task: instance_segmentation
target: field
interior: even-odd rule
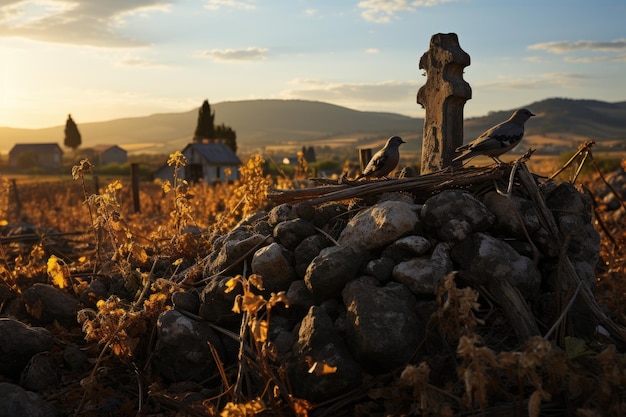
[[[0,198],[1,241],[0,264],[0,317],[17,317],[25,323],[37,325],[38,321],[19,307],[21,294],[37,282],[51,283],[75,298],[98,276],[122,276],[133,297],[98,302],[94,317],[83,320],[82,326],[71,327],[55,321],[45,325],[62,344],[76,344],[90,357],[90,367],[74,374],[57,387],[44,391],[43,396],[70,415],[100,416],[95,405],[104,403],[107,395],[122,399],[127,415],[182,416],[323,415],[349,415],[358,411],[365,416],[372,403],[406,415],[498,415],[503,404],[490,403],[488,398],[510,388],[504,381],[518,381],[520,402],[515,408],[519,415],[539,416],[540,404],[550,404],[550,389],[567,381],[583,404],[588,416],[600,416],[604,405],[609,416],[626,413],[626,348],[609,339],[571,341],[575,345],[550,350],[550,342],[533,340],[519,352],[493,350],[486,346],[458,346],[459,363],[443,365],[441,369],[426,370],[421,364],[410,364],[404,370],[367,381],[367,395],[350,400],[350,396],[330,402],[335,414],[324,413],[324,405],[311,404],[277,388],[289,386],[276,381],[277,372],[259,371],[267,386],[261,399],[233,395],[232,388],[237,374],[231,369],[220,369],[220,374],[211,385],[212,398],[194,403],[187,395],[198,390],[197,384],[170,384],[147,370],[154,347],[153,340],[134,343],[138,336],[131,331],[139,325],[147,335],[153,333],[158,315],[171,307],[171,294],[195,283],[181,282],[179,272],[200,262],[209,255],[212,241],[232,230],[242,218],[271,206],[266,194],[271,187],[289,190],[309,177],[306,165],[297,167],[288,177],[267,175],[262,157],[252,156],[243,167],[241,180],[233,184],[191,185],[175,179],[173,184],[140,183],[140,212],[134,213],[130,186],[126,180],[100,180],[100,190],[96,192],[87,162],[74,167],[72,179],[17,178],[15,183],[3,177]],[[598,282],[597,298],[617,324],[626,327],[626,307],[621,300],[626,292],[626,227],[623,218],[615,222],[599,203],[595,210],[596,224],[602,238],[601,263],[596,270]],[[268,362],[268,343],[262,338],[241,344],[240,357],[248,355],[266,366]],[[475,408],[436,408],[437,401],[463,402],[456,395],[462,385],[474,387]],[[564,163],[554,156],[531,159],[530,171],[547,177]],[[603,184],[596,169],[589,168],[575,181],[592,192]],[[117,387],[101,388],[96,375],[104,370],[125,376]],[[462,380],[460,371],[472,368],[472,381]],[[474,316],[459,311],[458,321],[476,320]],[[179,167],[185,163],[174,153],[169,161]],[[168,264],[156,277],[153,273],[156,265]],[[573,178],[571,168],[557,180]],[[503,374],[494,376],[494,368]]]

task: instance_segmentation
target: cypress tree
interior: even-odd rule
[[[68,118],[66,122],[65,130],[64,131],[65,135],[64,140],[64,146],[71,148],[74,152],[80,146],[82,142],[81,135],[78,129],[76,124],[73,120],[70,113],[68,114]]]
[[[203,139],[207,139],[212,142],[215,139],[214,122],[215,113],[211,111],[211,108],[208,100],[205,100],[199,110],[197,126],[194,135],[194,142],[198,143],[203,141]]]

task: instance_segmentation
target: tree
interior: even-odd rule
[[[215,139],[214,123],[215,113],[211,111],[211,108],[208,100],[205,100],[199,110],[197,126],[195,131],[194,138],[194,142],[197,143],[201,142],[205,139],[212,141]]]
[[[307,161],[312,163],[316,162],[316,154],[313,146],[309,146],[304,153],[305,157],[307,160]]]
[[[227,126],[223,123],[217,126],[214,125],[215,114],[214,110],[212,113],[208,100],[205,100],[199,110],[197,126],[195,132],[193,142],[196,143],[201,143],[204,141],[213,142],[217,139],[221,140],[235,153],[237,152],[236,133],[231,127]]]
[[[224,144],[227,146],[236,154],[237,150],[236,133],[231,127],[227,126],[226,127],[223,123],[216,127],[215,128],[215,138],[223,140]]]
[[[68,118],[66,122],[64,133],[65,133],[64,144],[65,146],[71,148],[74,152],[81,144],[81,135],[78,129],[76,124],[73,120],[70,113],[68,114]]]

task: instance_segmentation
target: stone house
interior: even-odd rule
[[[181,151],[186,159],[186,166],[180,169],[178,177],[189,182],[195,182],[202,181],[208,184],[215,182],[229,181],[233,181],[239,178],[239,173],[238,169],[242,162],[230,148],[221,142],[213,142],[211,143],[193,143],[189,144]],[[173,181],[174,167],[163,164],[152,176],[157,179]]]
[[[40,169],[44,172],[55,172],[60,170],[62,166],[63,149],[56,143],[22,144],[17,143],[13,147],[9,153],[9,165],[12,170],[27,170],[31,171],[36,168]]]

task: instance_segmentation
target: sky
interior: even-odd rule
[[[471,56],[471,63],[464,71],[464,78],[472,87],[472,98],[465,104],[464,117],[478,117],[493,111],[513,109],[550,97],[595,99],[612,102],[626,101],[626,0],[175,0],[0,0],[0,126],[35,128],[63,125],[70,113],[77,124],[162,113],[181,112],[199,108],[205,98],[211,103],[256,99],[297,99],[322,101],[358,110],[393,112],[422,118],[425,112],[416,102],[416,93],[427,80],[418,66],[421,55],[428,50],[431,36],[438,33],[457,33],[461,48]]]

